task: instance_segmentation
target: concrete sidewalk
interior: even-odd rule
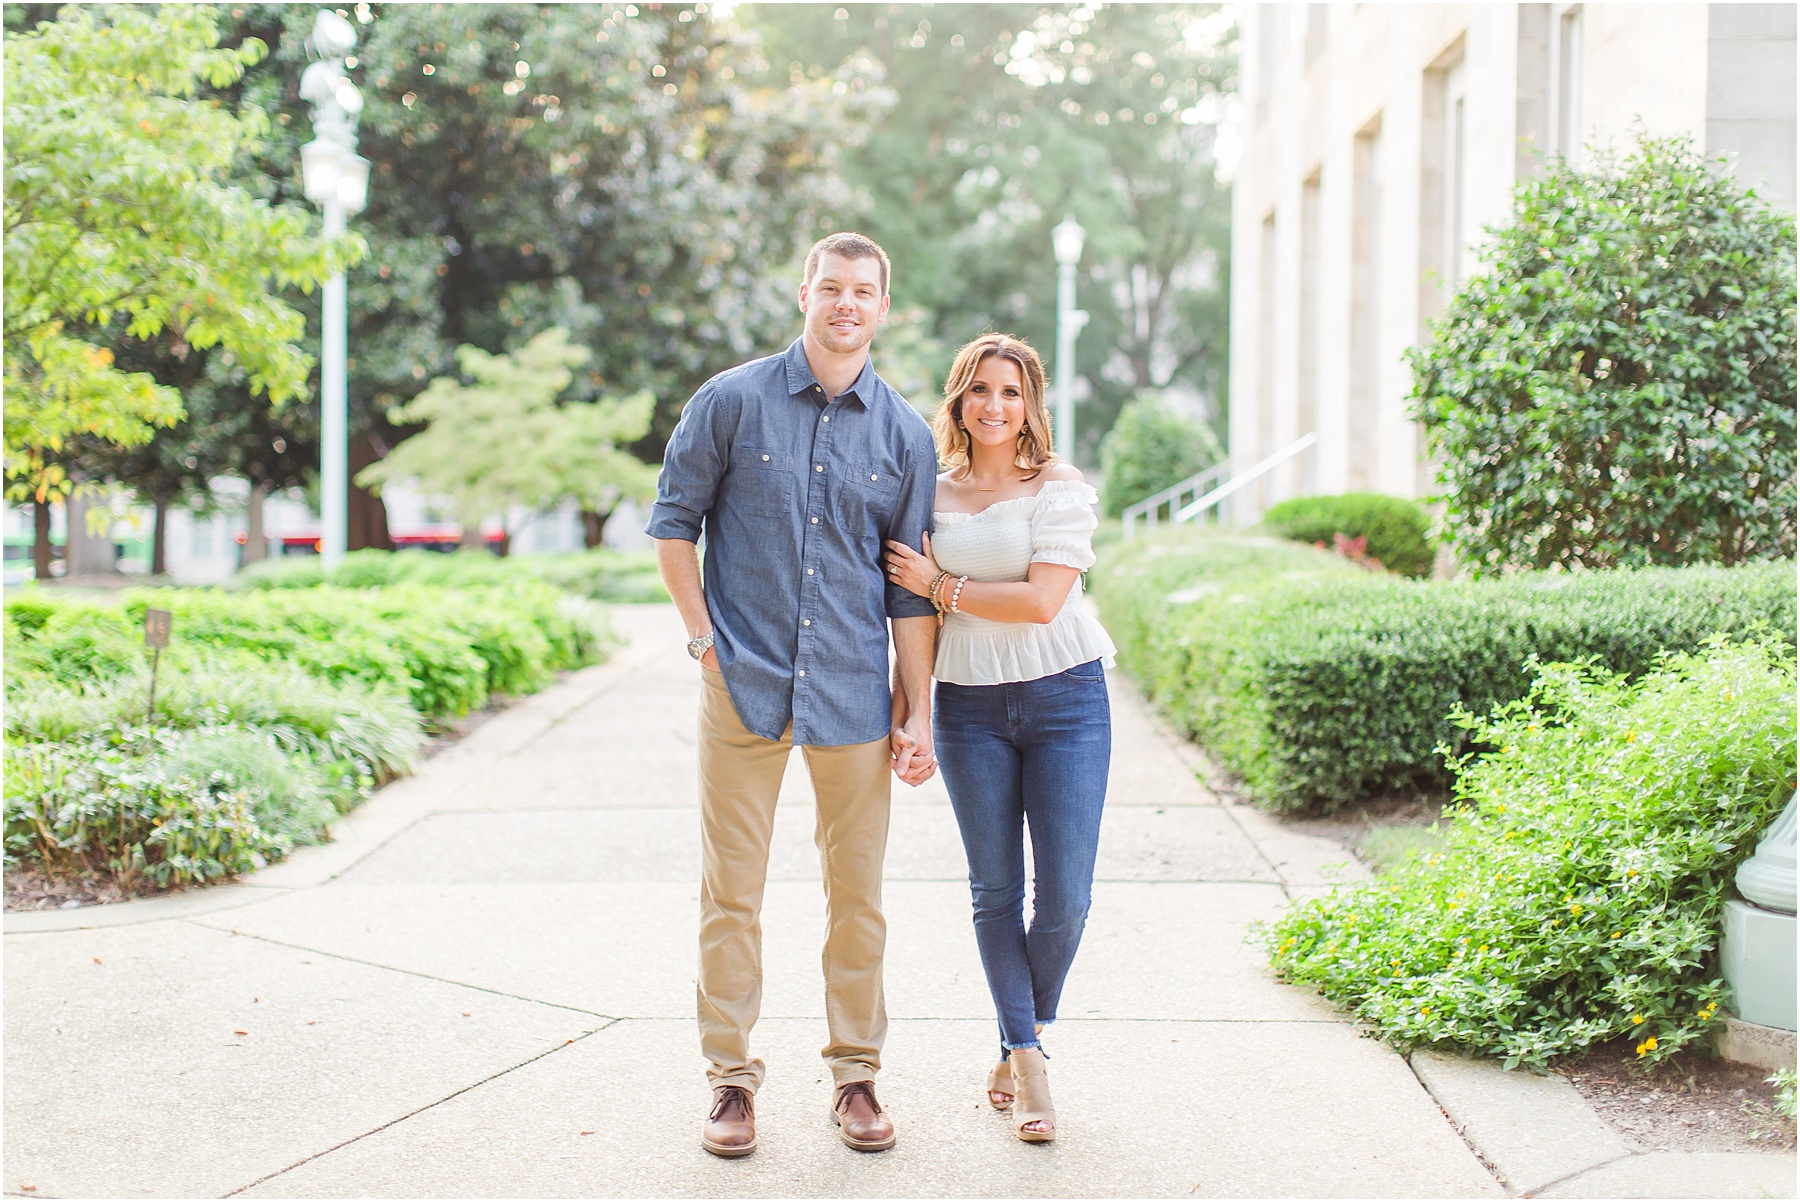
[[[887,872],[889,1036],[880,1094],[901,1128],[895,1151],[870,1157],[843,1148],[829,1119],[818,952],[824,919],[805,770],[796,758],[784,788],[764,916],[767,982],[756,1046],[771,1068],[759,1105],[760,1151],[724,1162],[701,1151],[697,1132],[708,1101],[693,1019],[698,830],[692,742],[699,685],[671,606],[617,609],[626,651],[503,714],[344,822],[334,845],[306,851],[240,885],[86,911],[6,916],[5,1192],[22,1196],[728,1196],[732,1197],[1465,1196],[1554,1189],[1600,1196],[1646,1196],[1629,1169],[1657,1184],[1658,1196],[1750,1196],[1793,1178],[1793,1157],[1639,1158],[1576,1120],[1598,1122],[1567,1086],[1455,1061],[1409,1063],[1303,991],[1273,983],[1244,928],[1327,883],[1342,850],[1212,797],[1196,780],[1191,752],[1162,735],[1122,680],[1114,682],[1115,763],[1090,926],[1048,1045],[1060,1127],[1054,1145],[1023,1145],[982,1099],[995,1030],[969,923],[966,869],[942,784],[897,789]],[[1534,1137],[1531,1124],[1547,1115],[1556,1136]]]

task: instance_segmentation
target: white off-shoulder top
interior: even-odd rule
[[[1096,491],[1083,481],[1046,481],[1036,495],[1001,500],[978,513],[936,512],[932,548],[938,567],[977,582],[1023,582],[1033,562],[1046,562],[1086,570],[1096,562],[1090,539],[1097,526]],[[947,613],[938,638],[935,675],[941,681],[965,685],[988,685],[1042,678],[1099,658],[1110,668],[1115,648],[1103,627],[1083,607],[1081,582],[1078,578],[1058,615],[1047,624],[991,621],[965,613]]]

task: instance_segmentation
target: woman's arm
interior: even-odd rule
[[[993,621],[1047,624],[1059,614],[1081,571],[1064,565],[1039,562],[1031,564],[1024,582],[966,582],[957,598],[957,611]],[[887,560],[890,580],[911,592],[928,598],[939,570],[926,535],[923,555],[902,543],[889,540]],[[953,577],[939,589],[941,599],[947,606],[957,585]]]
[[[1027,581],[1011,583],[969,581],[961,590],[957,611],[993,621],[1048,624],[1060,613],[1080,572],[1077,568],[1037,561],[1029,566]]]

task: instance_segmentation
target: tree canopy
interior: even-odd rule
[[[268,126],[264,112],[210,102],[196,93],[230,84],[266,53],[260,41],[223,49],[212,10],[174,5],[150,8],[70,9],[30,31],[6,36],[4,241],[8,270],[4,309],[6,469],[10,493],[46,495],[69,484],[60,454],[73,438],[116,447],[140,446],[183,414],[180,392],[146,371],[121,367],[119,350],[164,335],[177,356],[216,347],[242,371],[250,391],[278,402],[305,392],[310,359],[296,344],[305,322],[275,291],[286,286],[310,287],[357,253],[354,239],[332,243],[310,236],[304,212],[266,202],[230,180],[233,162]]]
[[[654,400],[649,392],[558,406],[557,400],[591,356],[586,347],[571,343],[565,330],[552,327],[512,354],[492,355],[470,344],[457,348],[457,361],[469,384],[452,377],[438,377],[403,409],[401,420],[426,427],[360,473],[359,482],[373,488],[411,477],[429,494],[452,498],[467,538],[487,516],[505,516],[515,509],[540,510],[569,498],[605,512],[623,495],[641,499],[655,490],[655,470],[617,446],[641,438],[649,424]]]
[[[1229,198],[1214,169],[1214,135],[1235,82],[1234,26],[1218,5],[891,4],[843,6],[755,4],[736,14],[760,35],[770,64],[793,80],[818,80],[847,101],[866,95],[852,110],[867,126],[866,136],[843,155],[844,200],[822,214],[820,228],[855,227],[883,244],[893,258],[895,311],[924,325],[932,345],[903,347],[908,357],[931,355],[933,389],[940,385],[955,346],[989,329],[1025,336],[1049,356],[1054,344],[1056,279],[1049,230],[1069,212],[1089,231],[1081,265],[1079,302],[1093,318],[1078,340],[1077,363],[1090,391],[1077,416],[1083,461],[1097,461],[1097,443],[1128,399],[1150,388],[1202,399],[1217,431],[1225,430],[1225,349]],[[878,340],[877,360],[885,366],[893,351]]]

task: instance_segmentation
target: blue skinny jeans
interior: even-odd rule
[[[969,863],[977,944],[998,1016],[1003,1050],[1041,1046],[1035,1027],[1055,1021],[1060,996],[1088,916],[1111,749],[1110,707],[1102,665],[1097,659],[1043,679],[984,686],[938,683],[934,711],[934,741]],[[1028,930],[1024,922],[1025,878],[1024,835],[1029,828],[1034,868],[1032,921]]]

